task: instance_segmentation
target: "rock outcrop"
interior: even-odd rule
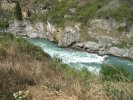
[[[42,22],[38,22],[34,24],[36,25],[32,25],[30,21],[20,21],[14,20],[16,21],[12,21],[10,22],[8,32],[15,34],[13,35],[25,36],[29,36],[31,38],[44,38],[45,36],[44,26]]]
[[[73,45],[73,48],[80,49],[80,50],[84,50],[91,53],[96,53],[100,55],[111,55],[124,58],[128,58],[133,59],[133,47],[127,48],[128,49],[119,48],[114,45],[116,45],[119,43],[115,41],[114,43],[114,41],[110,42],[112,41],[107,41],[108,39],[107,40],[105,38],[104,40],[100,40],[98,43],[96,42],[89,41],[85,42],[80,42]],[[106,41],[105,43],[105,39]]]
[[[17,35],[22,36],[27,36],[31,38],[43,38],[47,39],[51,41],[55,41],[57,42],[59,46],[63,47],[67,47],[70,46],[75,43],[79,41],[80,41],[80,36],[79,29],[78,25],[76,25],[73,27],[65,27],[65,29],[61,31],[58,31],[58,28],[57,28],[49,22],[47,20],[47,23],[45,24],[41,22],[31,23],[31,22],[26,20],[22,21],[18,21],[17,20],[13,21],[10,21],[8,30],[6,31],[9,32],[17,36]]]
[[[93,19],[89,21],[88,24],[89,24],[87,33],[91,36],[96,37],[98,38],[102,36],[102,37],[105,36],[111,37],[111,34],[113,37],[113,34],[118,34],[119,32],[119,28],[124,27],[126,27],[126,23],[122,22],[124,23],[119,23],[113,19],[105,20],[107,19]]]
[[[79,41],[80,41],[80,33],[75,29],[77,28],[70,27],[66,27],[64,32],[62,33],[61,34],[60,41],[59,39],[59,44],[58,45],[62,47],[67,47],[72,45]]]
[[[100,45],[95,42],[93,42],[89,41],[85,43],[84,48],[87,49],[88,52],[97,52],[99,50],[100,46]]]
[[[9,2],[5,0],[4,0],[2,1],[1,2],[1,6],[4,11],[9,11],[13,12],[14,11],[16,7],[16,3]]]
[[[129,58],[132,59],[133,59],[133,45],[131,48],[130,46],[129,53]]]
[[[127,55],[125,55],[127,51],[126,49],[121,49],[117,47],[112,47],[108,50],[107,54],[108,54],[120,57],[125,57]]]

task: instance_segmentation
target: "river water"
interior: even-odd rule
[[[44,51],[44,52],[48,53],[51,57],[55,57],[55,56],[60,58],[60,60],[61,58],[63,63],[71,65],[71,66],[79,69],[85,67],[89,70],[93,72],[98,73],[100,69],[102,64],[104,63],[107,64],[111,64],[120,65],[126,68],[129,72],[133,73],[133,62],[126,60],[116,57],[110,56],[100,56],[96,54],[88,53],[84,51],[78,51],[70,49],[62,48],[58,47],[57,44],[54,43],[44,39],[28,39],[28,41],[29,41],[35,45],[41,47]]]

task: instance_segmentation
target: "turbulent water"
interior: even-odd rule
[[[35,45],[40,47],[47,53],[52,57],[56,57],[55,56],[60,58],[61,60],[62,58],[63,63],[68,64],[76,68],[81,68],[85,67],[91,71],[96,72],[94,73],[98,73],[100,69],[102,64],[104,63],[108,64],[112,64],[121,65],[128,69],[131,72],[133,72],[133,62],[126,60],[121,59],[116,57],[108,56],[98,56],[97,54],[93,54],[85,52],[77,51],[69,49],[61,48],[59,47],[54,43],[44,39],[28,39],[29,41]]]

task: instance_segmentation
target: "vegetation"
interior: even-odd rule
[[[18,20],[22,20],[22,16],[21,9],[20,5],[18,1],[16,1],[16,7],[15,12],[14,12],[16,17]]]
[[[51,0],[53,1],[48,1],[50,2],[46,8],[47,10],[48,8],[48,12],[43,14],[37,15],[33,15],[32,18],[34,18],[35,17],[44,21],[49,20],[56,24],[60,26],[63,26],[65,22],[70,21],[76,22],[80,22],[84,25],[87,25],[88,21],[93,18],[103,18],[108,19],[112,18],[117,20],[118,21],[123,22],[123,21],[127,23],[127,27],[124,28],[126,29],[131,26],[132,23],[133,25],[133,20],[132,18],[133,14],[132,5],[131,1],[125,0],[120,0],[120,7],[115,9],[111,8],[103,9],[105,6],[110,5],[108,4],[113,1],[108,0],[91,0],[89,1],[85,0],[81,2],[85,3],[82,5],[79,4],[80,0],[78,3],[77,0],[66,0],[68,1],[63,0],[59,2],[58,0]],[[37,0],[39,1],[34,0],[34,4],[35,3],[39,4],[43,2],[42,0]],[[75,8],[77,9],[73,12],[70,11],[71,8]],[[67,15],[70,16],[65,18],[65,17],[63,16]]]
[[[38,17],[44,21],[46,21],[48,19],[52,20],[55,23],[60,26],[63,26],[65,22],[70,21],[75,21],[73,22],[78,21],[83,23],[81,24],[87,24],[87,23],[89,20],[90,19],[93,17],[94,17],[95,14],[99,9],[100,8],[109,2],[109,0],[105,0],[102,2],[105,2],[101,4],[101,2],[102,1],[98,0],[88,1],[90,2],[82,1],[86,3],[84,6],[85,7],[79,6],[78,5],[77,0],[66,0],[68,1],[63,0],[60,2],[57,0],[52,0],[51,3],[50,8],[47,14],[41,15],[42,16]],[[76,11],[73,13],[69,10],[72,8],[76,8]],[[66,15],[70,15],[70,17],[66,18],[63,17]]]
[[[102,75],[103,85],[105,89],[107,92],[107,94],[111,96],[113,100],[132,100],[133,98],[131,90],[132,91],[133,91],[132,80],[133,76],[122,66],[114,65],[109,65],[106,64],[102,65],[102,67],[100,73]]]
[[[53,100],[57,99],[57,100],[65,98],[67,98],[63,100],[68,100],[72,99],[77,100],[87,100],[89,99],[94,100],[98,99],[107,100],[132,100],[133,96],[132,92],[133,88],[133,84],[129,75],[127,71],[121,67],[117,67],[117,66],[112,67],[111,65],[103,65],[101,71],[100,71],[102,76],[98,76],[90,72],[85,68],[84,68],[80,70],[70,67],[69,65],[63,64],[61,60],[56,57],[55,57],[53,61],[50,57],[39,48],[29,43],[24,39],[20,38],[16,38],[9,34],[5,34],[0,33],[0,99],[3,100],[17,100],[20,98],[24,98],[20,100],[30,100],[34,98],[38,100],[42,100],[43,98],[41,97],[52,98],[49,100]]]
[[[121,42],[117,45],[116,46],[120,48],[127,48],[127,42],[123,41],[119,41]]]
[[[132,18],[133,14],[132,5],[131,3],[126,1],[127,0],[120,0],[121,4],[120,2],[120,7],[117,9],[110,9],[102,10],[96,15],[99,17],[107,19],[111,18],[115,18],[114,19],[121,22],[126,21],[127,23],[127,27],[126,28],[127,30],[129,26],[130,27],[133,23],[133,19]]]
[[[51,100],[61,100],[59,99],[68,100],[72,100],[70,99],[77,100],[133,100],[133,77],[125,68],[121,66],[103,64],[101,68],[99,76],[94,74],[90,72],[85,68],[79,70],[71,67],[71,66],[62,63],[62,61],[56,57],[52,60],[50,56],[42,51],[41,48],[35,46],[31,44],[24,39],[20,37],[16,38],[8,33],[0,33],[0,100],[19,100],[17,99],[26,100],[30,100],[34,98],[36,100],[40,100],[45,99],[41,97],[49,98]],[[50,0],[48,5],[47,3],[46,7],[41,8],[49,11],[44,14],[32,14],[32,20],[38,19],[44,21],[50,20],[51,21],[62,27],[68,22],[81,22],[85,31],[81,30],[82,36],[87,40],[92,41],[96,41],[98,40],[88,35],[88,33],[86,37],[87,30],[86,26],[87,26],[89,20],[93,18],[97,18],[114,19],[120,22],[126,22],[127,27],[120,27],[118,31],[123,32],[121,31],[129,30],[129,28],[133,23],[133,11],[132,7],[133,3],[132,0],[120,0],[120,7],[116,9],[109,8],[107,9],[102,9],[106,6],[112,1],[108,0],[83,0],[84,4],[79,5],[77,0],[61,0],[59,3],[59,0]],[[24,4],[29,4],[29,1],[33,3],[33,8],[40,4],[44,2],[44,0],[19,0],[16,3],[15,15],[18,20],[22,20],[22,16],[20,4],[24,7]],[[8,19],[12,13],[6,12],[0,9],[2,15],[1,19]],[[0,20],[0,29],[8,28],[9,26],[8,21],[4,21]],[[118,47],[123,48],[127,47],[127,43],[122,39]],[[74,9],[72,8],[77,9],[73,12],[69,10]],[[65,15],[69,15],[66,18]],[[132,43],[132,38],[130,43]]]
[[[8,28],[9,26],[9,25],[8,21],[4,21],[0,20],[0,29]]]
[[[129,80],[130,74],[129,72],[128,74],[128,72],[124,67],[116,65],[108,65],[104,64],[104,66],[103,64],[100,72],[102,76],[102,79],[105,81],[110,81],[108,80],[117,81],[122,81],[120,82],[125,81],[129,81],[130,79]]]

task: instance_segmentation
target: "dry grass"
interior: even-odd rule
[[[47,54],[43,53],[41,49],[28,43],[22,39],[19,38],[17,39],[11,36],[5,35],[4,36],[0,36],[0,53],[0,65],[0,100],[14,100],[13,98],[13,94],[19,91],[29,91],[28,98],[26,99],[31,100],[113,100],[112,95],[108,94],[107,87],[106,89],[105,84],[99,80],[99,77],[91,74],[87,71],[84,68],[82,71],[76,70],[72,68],[69,66],[62,64],[58,60],[52,61],[52,60]]]
[[[133,100],[133,84],[131,81],[130,83],[124,82],[114,82],[108,81],[103,83],[104,85],[105,90],[106,88],[107,94],[111,96],[112,100]]]

